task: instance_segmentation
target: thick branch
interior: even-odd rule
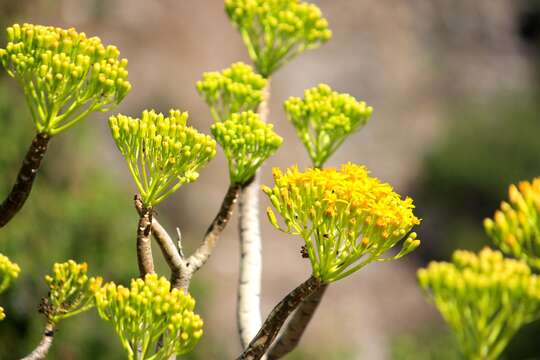
[[[261,358],[277,335],[289,315],[297,308],[300,303],[323,286],[323,282],[312,276],[301,284],[291,292],[284,297],[274,308],[265,321],[258,333],[251,341],[248,346],[244,351],[236,360],[257,360]]]
[[[256,174],[251,183],[243,188],[240,195],[239,206],[240,259],[240,269],[239,284],[237,296],[237,322],[240,339],[243,349],[247,346],[260,327],[262,322],[261,317],[260,300],[262,267],[262,244],[260,232],[259,209],[259,178]],[[258,113],[263,121],[267,121],[269,110],[268,104],[270,95],[270,80],[268,80],[268,84],[264,91],[264,101],[259,105]]]
[[[23,161],[22,167],[19,172],[15,183],[11,191],[5,200],[0,205],[0,228],[6,225],[19,211],[23,206],[31,191],[35,177],[39,169],[50,139],[50,135],[38,133],[34,138],[30,147]]]
[[[53,341],[54,337],[55,325],[51,323],[47,323],[45,327],[45,332],[44,330],[43,336],[40,342],[36,348],[30,354],[20,360],[38,360],[45,359],[49,351]]]
[[[282,358],[296,348],[305,330],[309,324],[323,297],[328,286],[327,284],[323,284],[320,288],[308,297],[301,303],[281,335],[272,346],[268,352],[267,359],[270,360],[276,360]]]
[[[146,274],[155,272],[154,267],[151,246],[151,241],[152,209],[150,208],[142,207],[137,229],[137,253],[138,265],[141,277],[144,277]],[[139,195],[135,195],[135,202],[140,201]]]

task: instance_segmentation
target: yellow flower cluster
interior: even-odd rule
[[[265,77],[269,76],[280,67],[307,49],[317,48],[331,38],[332,33],[328,28],[328,21],[323,18],[320,10],[316,5],[296,0],[225,0],[225,9],[230,19],[239,31],[258,72]]]
[[[10,261],[9,258],[2,254],[0,254],[0,294],[4,291],[10,286],[12,281],[17,278],[20,272],[20,267],[16,264]],[[4,310],[0,305],[0,322],[5,318],[5,314]]]
[[[328,85],[321,84],[316,87],[305,90],[304,99],[293,97],[289,98],[284,104],[285,111],[294,126],[299,137],[306,147],[315,167],[322,167],[328,158],[332,155],[348,136],[359,129],[367,123],[373,111],[373,107],[367,106],[364,101],[360,102],[350,95],[338,93],[332,90]]]
[[[55,27],[27,24],[20,25],[16,24],[6,29],[8,42],[5,49],[0,49],[0,61],[10,76],[15,77],[23,87],[25,95],[38,131],[54,135],[70,127],[94,111],[104,111],[111,106],[119,103],[131,89],[131,85],[127,80],[127,59],[119,59],[119,50],[113,45],[105,47],[97,37],[87,38],[84,33],[79,33],[74,29],[64,29]]]
[[[478,254],[460,250],[454,252],[452,262],[431,262],[427,268],[418,270],[419,283],[426,291],[458,338],[462,352],[468,359],[496,359],[515,333],[525,324],[540,318],[540,278],[533,274],[525,262],[504,258],[501,252],[485,248]]]
[[[147,274],[144,279],[132,279],[130,289],[113,283],[108,283],[95,293],[97,310],[103,319],[112,323],[121,340],[123,346],[127,352],[129,359],[142,359],[165,360],[174,354],[181,355],[191,351],[203,335],[203,321],[200,316],[194,313],[195,301],[191,296],[178,289],[171,289],[170,283],[166,279],[155,274]],[[160,348],[155,346],[161,340],[162,344]]]
[[[241,62],[237,62],[220,72],[207,72],[203,74],[203,79],[197,82],[197,89],[200,95],[203,96],[211,111],[213,117],[216,122],[222,121],[229,118],[232,114],[246,111],[256,111],[263,98],[263,90],[266,86],[267,82],[263,77],[258,74],[254,73],[251,67]]]
[[[228,162],[229,171],[231,182],[242,185],[252,179],[255,173],[265,160],[277,150],[283,141],[283,139],[273,131],[273,125],[263,122],[258,114],[249,111],[237,114],[232,114],[231,118],[223,122],[214,123],[211,128],[212,133],[223,149]]]
[[[512,185],[509,188],[509,202],[502,202],[499,210],[495,212],[494,219],[485,219],[484,226],[487,233],[501,250],[508,254],[524,260],[536,269],[540,269],[540,178],[536,178],[532,182],[524,181],[519,183],[518,186]]]
[[[53,274],[45,276],[45,281],[50,289],[48,299],[46,299],[41,311],[46,315],[51,322],[56,323],[62,319],[76,315],[89,309],[94,306],[93,293],[99,289],[103,281],[102,277],[93,277],[89,278],[87,274],[88,267],[86,263],[76,263],[73,259],[66,262],[53,264]]]
[[[145,206],[150,207],[159,203],[175,191],[182,185],[196,180],[199,175],[198,170],[211,160],[216,155],[216,143],[211,137],[200,133],[195,129],[187,125],[188,113],[177,110],[171,110],[168,117],[154,111],[145,110],[142,114],[141,120],[122,115],[110,116],[109,123],[112,135],[118,148],[125,158],[132,175],[140,193]]]
[[[411,198],[402,199],[390,185],[370,176],[365,167],[347,163],[338,170],[333,168],[325,169],[309,169],[302,173],[295,167],[288,169],[284,175],[278,168],[273,171],[275,184],[274,188],[263,187],[263,191],[268,195],[272,204],[285,222],[285,228],[280,226],[272,209],[268,208],[267,213],[271,222],[276,228],[295,235],[299,235],[305,240],[307,253],[311,261],[314,275],[325,282],[335,281],[347,276],[373,261],[382,261],[399,258],[412,251],[420,244],[414,233],[407,235],[413,226],[421,222],[413,213],[413,203]],[[381,258],[382,254],[394,246],[406,236],[401,252],[389,258]]]

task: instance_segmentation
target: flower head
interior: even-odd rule
[[[501,252],[485,248],[478,254],[460,250],[454,252],[451,263],[445,262],[431,262],[427,267],[418,271],[419,283],[433,301],[458,338],[462,352],[469,359],[496,359],[511,338],[522,325],[540,318],[540,277],[531,274],[530,269],[525,262],[504,258]]]
[[[540,269],[540,178],[536,178],[532,182],[524,181],[519,183],[518,186],[512,185],[509,188],[509,202],[502,202],[499,210],[495,212],[494,219],[485,219],[484,226],[487,233],[501,250],[508,254],[524,260],[537,269]]]
[[[359,102],[353,97],[347,94],[341,94],[334,91],[327,85],[322,84],[305,91],[304,98],[291,97],[284,104],[285,110],[295,128],[300,139],[304,143],[315,167],[322,167],[325,161],[333,154],[346,138],[366,124],[374,110],[364,102]]]
[[[114,45],[104,46],[98,37],[87,38],[84,33],[78,33],[74,28],[64,29],[55,27],[27,24],[21,25],[16,24],[6,29],[8,42],[5,49],[0,49],[0,61],[10,76],[18,80],[23,89],[34,121],[38,131],[54,135],[68,128],[84,118],[93,111],[104,111],[120,102],[130,90],[131,86],[127,79],[127,59],[119,59],[119,51]]]
[[[200,133],[195,129],[187,125],[188,113],[177,110],[171,110],[168,117],[150,110],[144,110],[140,120],[123,115],[111,116],[109,120],[109,125],[114,139],[118,148],[125,158],[142,198],[143,204],[148,207],[156,205],[179,188],[183,184],[191,182],[197,179],[199,175],[198,171],[214,157],[216,152],[216,145],[214,140],[209,136]]]
[[[280,226],[274,213],[269,207],[267,211],[270,221],[276,228],[295,235],[300,235],[306,243],[306,250],[312,265],[314,275],[325,282],[335,281],[351,274],[371,262],[396,259],[414,250],[420,243],[415,233],[408,234],[412,227],[421,221],[412,214],[414,207],[410,198],[403,199],[386,183],[381,183],[378,179],[370,177],[366,168],[352,164],[345,164],[339,170],[332,168],[322,170],[318,169],[309,169],[303,173],[294,167],[287,170],[284,175],[279,169],[274,169],[275,188],[264,187],[263,191],[268,195],[273,205],[285,222],[285,227]],[[395,256],[388,258],[381,258],[382,254],[407,237],[400,252]]]
[[[228,162],[230,177],[232,183],[239,184],[244,184],[252,178],[257,170],[267,158],[273,154],[279,147],[282,143],[283,139],[273,131],[273,125],[264,123],[260,118],[258,114],[249,111],[237,114],[232,114],[231,118],[223,122],[219,122],[211,126],[212,133],[223,149]]]
[[[132,279],[130,289],[113,283],[108,283],[97,291],[95,295],[97,309],[99,314],[103,319],[112,323],[130,359],[141,359],[150,358],[158,360],[166,359],[175,354],[180,355],[190,352],[202,337],[203,331],[203,322],[199,315],[194,313],[195,301],[191,296],[178,289],[171,289],[170,284],[164,277],[159,278],[156,274],[147,274],[144,279]],[[155,347],[162,338],[162,347]],[[140,356],[135,356],[140,349]]]
[[[17,278],[20,272],[20,269],[18,265],[10,261],[7,257],[0,253],[0,294],[4,291],[10,286],[12,281]],[[4,310],[0,305],[0,322],[5,318],[5,314]]]
[[[265,77],[268,77],[280,67],[307,49],[316,48],[330,39],[332,34],[328,27],[328,21],[324,19],[320,10],[316,5],[296,0],[225,0],[225,10],[231,21],[239,31],[258,72]]]
[[[216,122],[228,119],[234,113],[249,111],[256,111],[259,105],[263,100],[263,90],[266,86],[267,82],[262,76],[253,72],[252,68],[244,63],[239,62],[233,64],[228,68],[220,72],[207,72],[203,74],[203,79],[197,82],[197,89],[200,95],[203,96],[211,111],[213,117]]]
[[[51,322],[56,323],[62,319],[78,314],[91,308],[94,306],[93,293],[99,289],[103,281],[101,277],[93,277],[89,278],[87,274],[88,267],[86,263],[76,263],[73,259],[66,262],[53,264],[53,274],[45,276],[45,281],[49,288],[49,293],[48,298],[45,298],[41,306],[41,311]]]

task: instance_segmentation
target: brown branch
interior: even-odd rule
[[[299,306],[294,313],[280,337],[277,339],[268,352],[267,359],[270,360],[276,360],[282,358],[296,348],[305,330],[309,324],[323,297],[328,286],[328,284],[323,284],[320,288],[304,300]]]
[[[137,229],[137,256],[140,275],[143,279],[146,274],[155,272],[154,267],[151,246],[152,213],[152,209],[142,206]],[[136,194],[134,199],[136,203],[141,201],[140,196]]]
[[[6,198],[0,205],[0,228],[6,225],[20,210],[29,196],[33,185],[34,180],[38,171],[50,140],[50,136],[46,134],[38,133],[34,138],[30,147],[24,159],[15,183],[11,191]]]
[[[274,308],[265,321],[257,334],[251,341],[248,346],[244,351],[236,360],[257,360],[261,358],[277,335],[289,315],[297,308],[299,304],[309,296],[318,290],[324,284],[318,279],[312,276],[283,298]]]
[[[38,360],[45,359],[49,351],[52,344],[54,338],[55,326],[53,323],[48,322],[45,327],[45,329],[41,340],[37,347],[28,355],[20,360]]]

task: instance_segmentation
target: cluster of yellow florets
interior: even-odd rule
[[[454,252],[452,262],[431,262],[427,268],[418,270],[419,283],[426,290],[445,319],[456,334],[466,358],[477,359],[496,359],[510,339],[522,325],[540,318],[540,278],[532,274],[530,269],[525,262],[504,258],[501,252],[486,248],[478,254],[461,250]]]
[[[230,19],[240,32],[251,58],[255,64],[258,72],[266,78],[281,66],[305,50],[317,47],[330,39],[332,34],[328,27],[328,22],[323,18],[320,10],[316,5],[294,0],[225,0],[225,9]]]
[[[337,149],[343,142],[345,138],[365,125],[374,110],[364,102],[360,102],[350,95],[334,92],[328,85],[322,84],[316,87],[306,90],[304,94],[304,99],[293,97],[289,98],[284,104],[285,110],[296,130],[299,137],[306,147],[314,165],[321,168],[324,163]]]
[[[220,72],[208,72],[203,74],[203,79],[197,82],[197,90],[204,98],[211,110],[212,116],[216,122],[222,121],[228,119],[232,114],[247,111],[256,111],[259,105],[263,100],[263,90],[266,86],[267,82],[262,76],[253,72],[252,68],[244,63],[239,62],[233,64],[228,68]]]
[[[45,281],[50,289],[48,298],[42,311],[51,321],[55,323],[62,319],[72,316],[87,310],[94,306],[93,293],[99,289],[103,281],[101,277],[93,277],[89,278],[87,274],[88,268],[87,263],[76,263],[73,259],[66,262],[53,264],[53,274],[45,276]]]
[[[186,125],[188,113],[172,110],[167,118],[163,114],[145,110],[142,114],[141,120],[122,115],[113,116],[108,119],[112,134],[118,148],[124,156],[138,188],[145,206],[152,206],[160,202],[185,183],[192,182],[198,178],[198,170],[214,157],[216,152],[216,143],[211,137],[200,133],[195,129]]]
[[[24,88],[30,109],[39,132],[44,132],[53,135],[69,127],[93,111],[102,110],[119,103],[132,88],[127,79],[127,59],[119,59],[119,50],[114,46],[104,46],[98,37],[87,38],[84,33],[79,33],[74,29],[64,29],[55,27],[27,24],[21,25],[16,24],[6,29],[8,43],[5,49],[0,49],[0,61],[6,69],[9,75],[17,79]]]
[[[277,212],[283,217],[286,227],[282,228],[278,223],[273,211],[268,207],[267,213],[272,224],[283,231],[302,236],[306,243],[306,249],[313,267],[314,275],[326,282],[335,281],[352,273],[370,262],[383,260],[380,255],[394,246],[409,233],[412,227],[421,221],[413,214],[413,203],[411,198],[402,199],[390,185],[370,176],[365,167],[347,163],[339,170],[332,168],[322,170],[318,169],[309,169],[302,173],[295,167],[288,169],[284,175],[278,168],[273,171],[275,184],[274,188],[263,187],[263,191],[268,195]],[[400,253],[393,258],[398,258],[415,249],[419,244],[415,233],[411,233],[407,238]]]
[[[10,261],[7,257],[0,253],[0,294],[4,291],[10,286],[12,281],[17,278],[20,272],[20,267],[16,264]],[[5,318],[5,314],[4,310],[0,305],[0,321]]]
[[[526,260],[533,267],[540,269],[540,178],[536,178],[532,182],[524,181],[519,183],[518,186],[512,185],[509,188],[509,202],[502,202],[499,210],[495,212],[494,219],[486,219],[484,222],[485,229],[488,234],[502,251],[513,256]]]
[[[175,354],[180,355],[191,351],[200,339],[203,333],[203,322],[199,315],[194,313],[195,301],[191,296],[178,289],[171,289],[170,284],[164,277],[159,278],[156,274],[147,274],[144,279],[132,279],[130,289],[113,283],[108,283],[95,293],[97,310],[103,319],[111,322],[121,339],[130,359],[147,359],[164,360]],[[161,341],[162,347],[155,347]]]

